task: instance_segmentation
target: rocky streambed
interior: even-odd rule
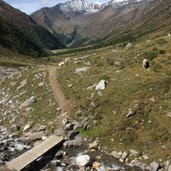
[[[86,138],[81,137],[77,130],[74,123],[67,122],[64,126],[64,128],[59,130],[59,129],[55,131],[55,134],[59,136],[64,135],[65,137],[65,141],[62,147],[54,148],[46,154],[38,159],[26,168],[23,170],[30,171],[35,171],[39,170],[44,171],[91,171],[89,170],[100,171],[131,171],[150,170],[150,167],[139,163],[131,164],[127,163],[127,158],[129,154],[125,152],[119,152],[123,154],[121,154],[120,161],[113,156],[112,153],[108,153],[99,143],[97,139],[92,142]],[[9,161],[19,156],[25,152],[41,142],[47,138],[46,132],[46,128],[45,126],[40,129],[39,128],[39,132],[26,132],[29,130],[24,130],[23,135],[20,135],[19,132],[20,128],[16,126],[12,126],[10,129],[0,126],[0,165],[3,166]]]

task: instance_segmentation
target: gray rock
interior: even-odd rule
[[[64,130],[61,128],[60,128],[56,130],[55,131],[54,133],[58,136],[63,136],[64,134]]]
[[[44,86],[44,82],[40,82],[39,84],[38,82],[38,87],[40,87]]]
[[[168,170],[169,171],[171,171],[171,165],[169,165]]]
[[[121,66],[121,61],[116,61],[115,60],[114,65],[118,67]]]
[[[30,126],[32,125],[28,124],[24,126],[26,127],[23,128],[23,132],[24,132],[30,129],[32,127]]]
[[[74,139],[79,133],[79,131],[70,131],[67,136],[69,137],[67,138],[71,140]]]
[[[86,155],[84,155],[76,157],[76,164],[77,164],[79,168],[83,167],[87,164],[88,164],[90,160],[90,156]]]
[[[119,159],[120,159],[121,155],[119,155],[117,151],[112,151],[111,154],[114,158]]]
[[[0,101],[0,105],[4,105],[8,100],[10,98],[5,98]]]
[[[171,118],[171,112],[168,112],[166,115]]]
[[[125,153],[124,151],[121,157],[124,161],[127,157],[128,157],[129,153],[128,154],[125,150]]]
[[[70,123],[69,123],[65,125],[64,129],[65,131],[69,131],[73,130],[74,125]]]
[[[59,160],[63,157],[64,153],[63,151],[59,151],[55,154],[55,158]]]
[[[63,145],[65,146],[63,147],[73,147],[71,146],[79,147],[83,145],[84,141],[84,139],[82,137],[78,136],[73,140],[71,140],[65,141]]]
[[[33,109],[31,107],[27,107],[25,110],[27,112],[29,112]]]
[[[59,166],[57,166],[55,170],[56,171],[63,171],[63,168]]]
[[[135,150],[131,149],[129,150],[131,154],[135,157],[137,157],[141,154]]]
[[[88,71],[90,67],[84,67],[80,68],[76,68],[75,73],[87,72]]]
[[[96,139],[94,142],[89,144],[89,148],[90,150],[93,149],[97,149],[99,144],[99,143]]]
[[[29,133],[25,135],[27,136],[29,140],[34,141],[42,139],[42,137],[46,136],[45,135],[43,131],[39,132]]]
[[[158,171],[159,167],[160,167],[159,163],[158,163],[154,161],[151,163],[150,164],[151,170],[154,171]]]
[[[126,46],[127,50],[128,49],[132,47],[132,43],[128,43]]]
[[[83,113],[79,108],[79,110],[75,112],[75,118],[79,117],[83,115]]]
[[[104,90],[106,88],[107,84],[108,83],[104,80],[102,80],[97,84],[95,89],[98,90]]]
[[[18,86],[17,89],[18,90],[23,87],[27,84],[27,79],[23,79],[25,80],[21,81],[19,88]]]
[[[22,144],[17,143],[16,145],[15,143],[15,150],[19,151],[20,152],[24,150],[25,149],[30,149],[30,147]]]
[[[129,110],[126,116],[127,118],[131,117],[136,113],[131,110]]]
[[[20,108],[24,108],[32,106],[36,101],[36,99],[33,95],[31,98],[27,100],[23,103],[21,104]]]
[[[45,125],[41,125],[38,129],[38,131],[45,131],[46,130],[46,126]]]

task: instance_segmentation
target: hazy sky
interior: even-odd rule
[[[19,9],[24,12],[28,14],[30,14],[35,11],[43,7],[51,7],[57,5],[58,3],[62,3],[68,1],[66,0],[3,0],[14,7]],[[108,0],[88,0],[88,2],[95,2],[104,3],[110,1]]]

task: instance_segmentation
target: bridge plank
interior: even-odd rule
[[[23,154],[15,159],[7,163],[7,165],[9,169],[13,169],[17,171],[19,171],[21,170],[40,157],[51,149],[55,146],[63,142],[63,137],[60,137],[53,135],[49,137],[45,140],[45,141],[39,144]]]

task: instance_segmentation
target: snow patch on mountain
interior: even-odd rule
[[[66,12],[70,11],[68,12],[72,11],[76,12],[77,11],[90,13],[97,12],[99,9],[99,5],[94,3],[89,4],[87,1],[83,0],[72,0],[70,1],[65,2],[67,3],[60,4],[60,8],[64,11],[68,11]]]

